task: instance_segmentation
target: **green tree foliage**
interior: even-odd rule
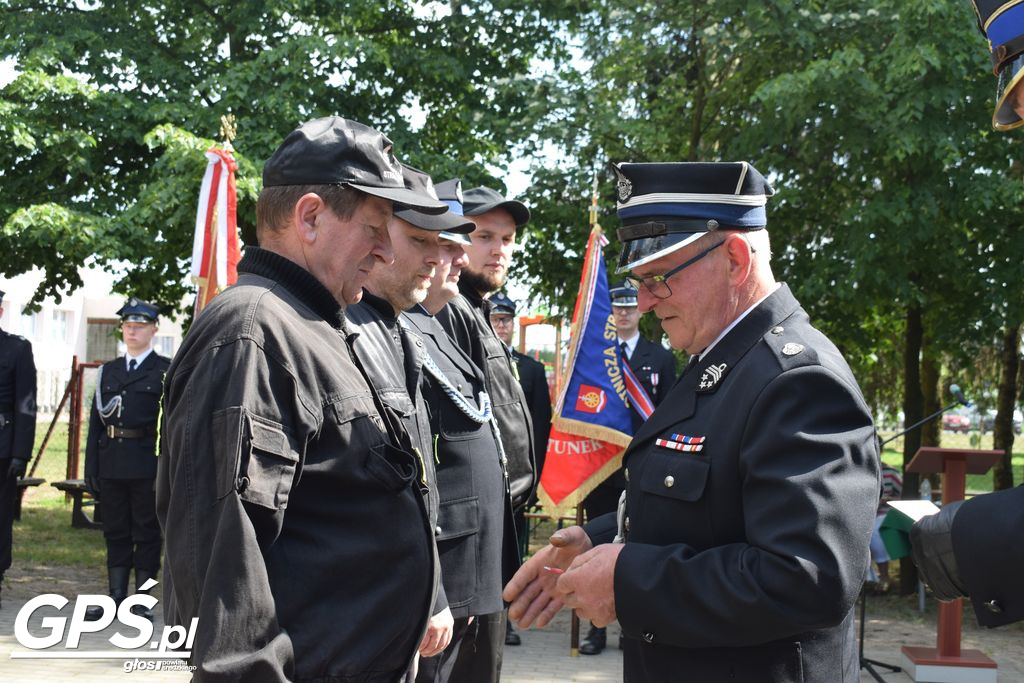
[[[238,118],[235,145],[242,160],[239,220],[244,234],[253,228],[253,199],[261,165],[285,134],[307,118],[337,114],[373,125],[390,134],[401,157],[443,178],[461,174],[469,184],[489,181],[507,165],[509,147],[529,137],[535,111],[530,67],[536,59],[559,61],[562,47],[555,36],[560,18],[574,12],[573,3],[506,1],[433,3],[272,0],[239,3],[220,0],[141,1],[13,0],[0,9],[0,58],[14,58],[21,75],[1,91],[0,134],[12,142],[0,148],[0,248],[8,255],[1,272],[13,276],[37,265],[47,273],[35,301],[79,285],[76,269],[91,258],[110,268],[132,264],[116,288],[149,297],[173,308],[180,299],[204,158],[200,152],[218,133],[220,116],[231,112]]]

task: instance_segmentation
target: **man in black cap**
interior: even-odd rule
[[[171,361],[153,351],[152,342],[158,328],[158,308],[133,296],[118,311],[126,353],[100,367],[91,408],[86,448],[84,474],[86,484],[95,499],[103,502],[102,526],[106,543],[109,594],[117,606],[128,596],[129,577],[134,566],[136,592],[148,592],[151,586],[146,584],[157,575],[160,565],[161,535],[156,516],[154,486],[157,469],[157,427],[163,378]],[[85,620],[96,621],[103,616],[104,608],[94,605],[87,610]],[[142,605],[132,608],[134,612],[152,620],[152,610]]]
[[[443,238],[461,238],[474,227],[472,223],[449,211],[439,215],[426,214],[398,205],[387,226],[395,261],[390,266],[373,268],[366,281],[362,299],[345,310],[353,331],[353,350],[387,411],[403,424],[411,441],[406,445],[422,462],[431,528],[437,528],[439,489],[434,463],[436,455],[428,405],[420,386],[423,370],[423,340],[398,319],[399,314],[423,301],[443,258]],[[417,653],[424,658],[435,657],[451,643],[454,621],[442,583],[438,589],[427,632]],[[436,199],[438,195],[428,174],[403,164],[404,181],[407,188],[422,195]],[[420,666],[431,667],[431,662],[422,662]]]
[[[534,448],[538,481],[543,468],[552,419],[552,408],[549,388],[544,365],[530,356],[521,353],[512,346],[516,308],[516,302],[503,293],[498,291],[488,299],[491,305],[490,322],[496,334],[507,347],[515,362],[519,380],[528,404],[533,428]],[[521,545],[529,534],[525,515],[527,505],[519,507],[514,518]],[[505,645],[521,646],[521,638],[511,622],[506,621]],[[535,495],[527,504],[532,505],[536,500]]]
[[[31,458],[35,434],[36,412],[36,373],[31,342],[22,337],[0,330],[0,591],[6,570],[10,568],[12,561],[12,527],[19,494],[16,481],[24,476],[28,462]],[[0,291],[0,317],[3,313],[4,292]]]
[[[912,528],[910,534],[914,560],[924,581],[938,599],[947,600],[969,595],[978,622],[983,626],[996,627],[1024,619],[1024,586],[1019,579],[1024,573],[1024,547],[1017,541],[1024,526],[1024,487],[1019,487],[973,497],[966,502],[946,504],[938,514],[922,518]],[[1009,130],[1024,125],[1024,15],[1024,1],[975,0],[974,4],[980,27],[989,40],[993,64],[998,80],[996,107],[993,114],[993,127],[997,130]]]
[[[672,353],[660,345],[643,338],[639,332],[640,313],[637,304],[637,290],[627,283],[610,289],[612,312],[617,334],[617,340],[623,356],[654,405],[660,404],[674,383],[676,375],[675,359]],[[617,509],[619,500],[626,485],[622,469],[620,468],[603,481],[584,499],[583,504],[587,519],[592,520]],[[607,629],[592,624],[579,649],[580,653],[586,655],[600,654],[607,644]],[[639,412],[631,405],[631,414],[634,434],[644,421]]]
[[[496,682],[500,679],[505,619],[500,589],[520,565],[502,445],[482,372],[432,316],[458,294],[458,284],[467,260],[464,249],[469,243],[464,234],[439,233],[441,250],[427,295],[422,302],[406,310],[401,319],[423,340],[423,368],[421,388],[429,408],[431,432],[436,436],[431,455],[436,464],[440,505],[437,527],[437,539],[446,598],[455,621],[452,642],[437,658],[423,660],[417,681],[427,683],[450,681]],[[438,184],[438,194],[456,216],[462,214],[458,180]],[[431,218],[412,212],[399,215],[417,234],[430,229]]]
[[[785,284],[776,283],[772,274],[764,205],[773,191],[756,169],[744,163],[641,163],[617,165],[622,271],[631,271],[637,287],[640,312],[654,310],[673,345],[697,358],[638,432],[622,457],[627,484],[623,509],[580,526],[562,530],[523,566],[504,591],[512,617],[544,625],[564,603],[599,625],[618,619],[624,633],[624,680],[853,681],[858,673],[853,607],[865,577],[879,485],[879,465],[872,417],[850,370],[835,346],[814,327]],[[545,566],[565,569],[561,575],[544,571]]]
[[[409,439],[369,382],[353,353],[344,307],[360,300],[369,271],[394,260],[387,228],[394,201],[441,214],[445,205],[406,189],[390,140],[372,128],[336,116],[307,122],[291,133],[265,164],[257,212],[258,248],[249,247],[238,266],[239,282],[216,297],[196,319],[165,380],[164,447],[159,465],[157,505],[167,544],[164,609],[172,624],[198,620],[191,661],[196,680],[400,680],[412,666],[435,600],[434,536],[422,491],[423,464],[407,445]]]

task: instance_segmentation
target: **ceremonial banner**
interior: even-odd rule
[[[208,164],[202,183],[197,210],[191,268],[192,282],[198,286],[194,314],[198,315],[201,311],[218,292],[237,281],[237,264],[240,258],[240,249],[237,231],[235,174],[238,166],[229,149],[211,148],[206,153]]]
[[[644,420],[653,412],[653,404],[622,357],[612,314],[607,275],[602,253],[607,242],[600,227],[595,225],[590,234],[579,292],[573,316],[564,383],[558,397],[537,497],[549,515],[556,518],[583,500],[590,491],[621,466],[621,454],[632,438],[632,421],[630,405],[634,405]]]

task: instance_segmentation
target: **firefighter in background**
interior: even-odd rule
[[[136,591],[149,592],[142,586],[157,575],[160,563],[161,535],[156,515],[154,486],[157,468],[157,428],[163,379],[170,361],[153,350],[152,343],[158,328],[158,308],[132,297],[119,311],[126,354],[103,365],[97,377],[97,387],[91,410],[85,462],[85,481],[92,495],[102,502],[103,533],[106,541],[109,594],[117,605],[127,597],[130,573],[134,566]],[[86,621],[101,619],[103,608],[95,605],[87,610]],[[143,606],[135,606],[132,611],[152,620],[152,611]]]

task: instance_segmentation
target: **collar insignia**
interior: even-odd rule
[[[713,364],[706,368],[702,374],[700,380],[696,393],[709,393],[715,390],[720,382],[728,371],[728,367],[726,363],[722,363],[717,365]]]

